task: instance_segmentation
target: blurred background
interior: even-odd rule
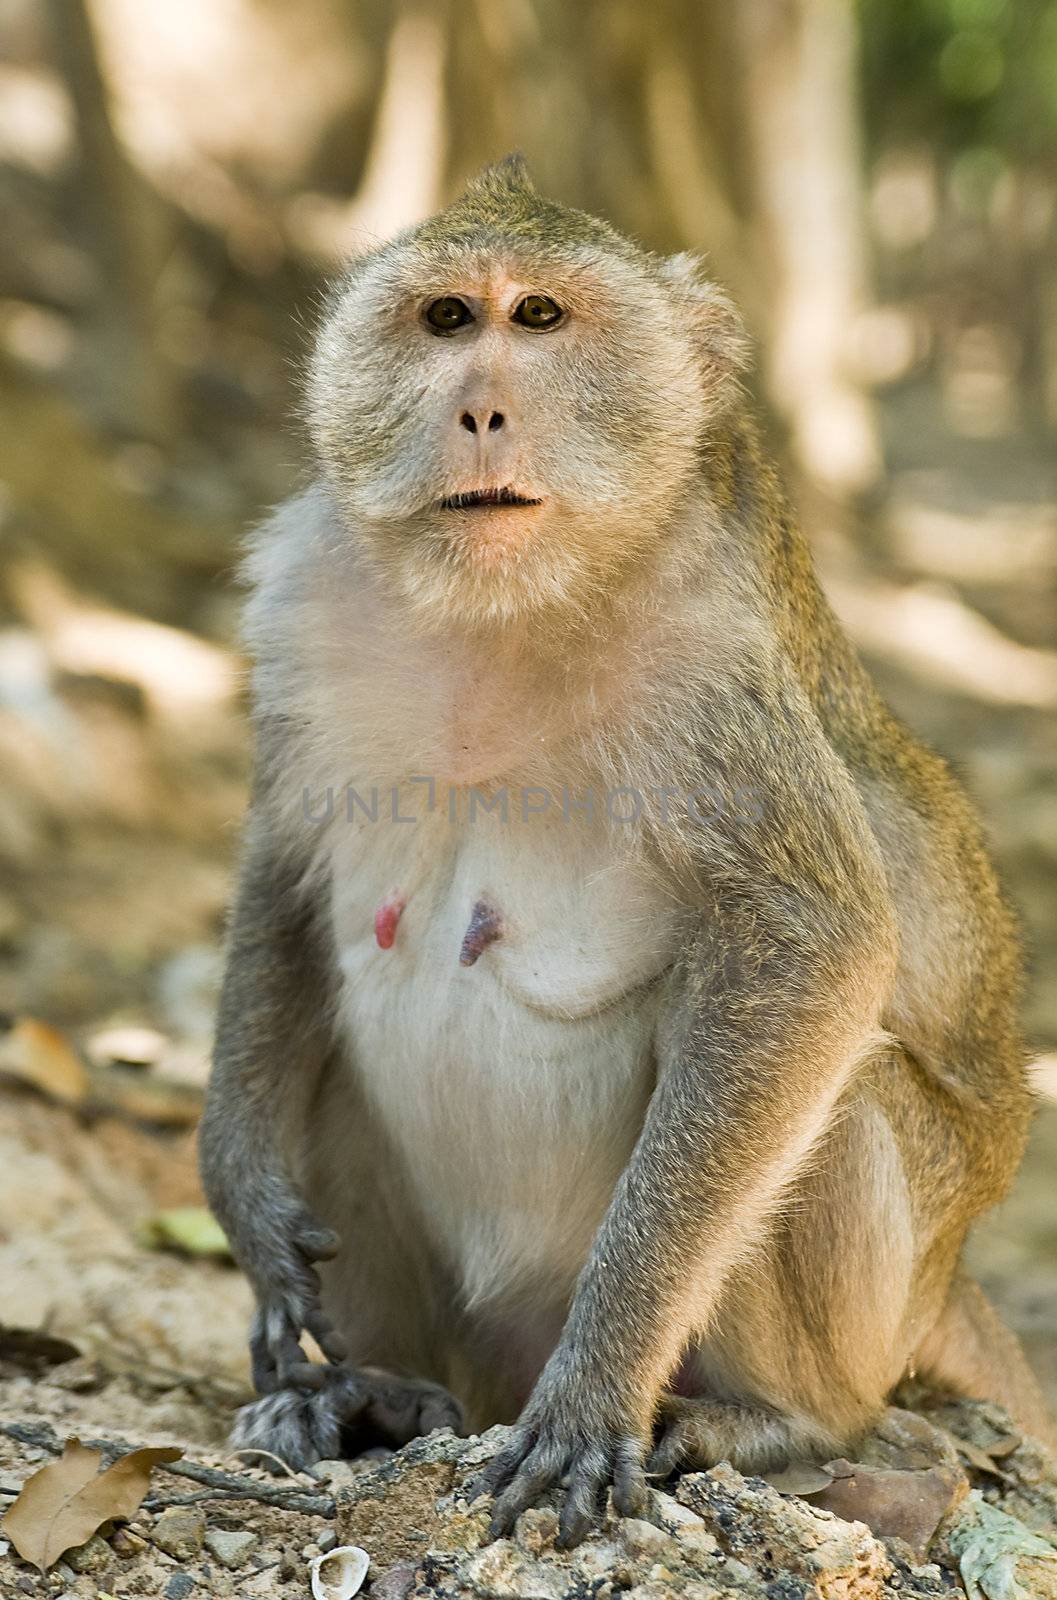
[[[202,1395],[201,1377],[242,1383],[246,1291],[202,1217],[192,1155],[247,764],[234,566],[242,532],[302,479],[305,455],[297,420],[298,375],[324,285],[350,254],[442,204],[477,167],[517,147],[549,194],[606,215],[653,249],[701,251],[741,304],[760,350],[754,386],[836,606],[896,708],[957,766],[983,810],[1008,887],[1024,918],[1032,961],[1026,1016],[1042,1089],[1057,1083],[1057,0],[460,0],[0,0],[0,1012],[0,1271],[7,1322],[64,1335],[93,1362],[179,1407]],[[1020,1187],[974,1245],[974,1261],[1028,1344],[1057,1401],[1057,1106],[1042,1115]]]

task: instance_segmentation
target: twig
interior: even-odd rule
[[[233,1580],[236,1586],[280,1565],[280,1560],[276,1559],[239,1575]]]
[[[205,1485],[214,1495],[230,1499],[245,1498],[282,1509],[331,1518],[335,1516],[335,1501],[329,1496],[315,1495],[299,1487],[268,1484],[183,1459],[178,1462],[157,1464],[157,1470]],[[57,1455],[62,1453],[63,1444],[49,1424],[0,1423],[0,1431],[16,1441]],[[82,1440],[87,1446],[101,1451],[107,1463],[135,1447],[123,1439],[116,1438]],[[174,1498],[166,1503],[182,1503]]]

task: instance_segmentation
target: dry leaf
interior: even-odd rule
[[[913,1551],[916,1559],[925,1560],[932,1540],[941,1522],[966,1494],[969,1484],[959,1468],[935,1467],[925,1471],[878,1468],[855,1464],[851,1476],[837,1476],[828,1487],[811,1496],[812,1503],[846,1520],[863,1522],[880,1538],[899,1538]],[[849,1466],[843,1462],[830,1465]]]
[[[106,1522],[131,1518],[147,1493],[153,1464],[178,1460],[183,1452],[177,1447],[146,1447],[129,1452],[100,1473],[101,1454],[72,1438],[66,1442],[62,1458],[41,1468],[26,1483],[2,1520],[3,1530],[23,1558],[34,1563],[43,1573],[68,1550],[85,1542]]]
[[[765,1481],[781,1493],[802,1496],[811,1495],[828,1487],[833,1482],[834,1474],[825,1468],[806,1461],[795,1461],[783,1470],[762,1474]]]
[[[370,1559],[366,1551],[359,1546],[342,1546],[313,1559],[310,1565],[311,1590],[314,1600],[349,1600],[359,1592],[368,1572]]]
[[[85,1066],[62,1033],[37,1019],[28,1016],[16,1019],[0,1038],[0,1072],[36,1088],[52,1099],[68,1105],[81,1105],[87,1100],[89,1083]]]
[[[990,1450],[985,1450],[968,1440],[956,1439],[958,1454],[979,1472],[999,1479],[1007,1483],[1014,1481],[1008,1473],[998,1466]]]

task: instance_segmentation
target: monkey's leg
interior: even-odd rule
[[[664,1396],[657,1416],[658,1440],[649,1467],[659,1473],[729,1460],[743,1471],[766,1470],[793,1456],[844,1454],[872,1423],[907,1370],[966,1395],[997,1400],[1036,1437],[1053,1438],[1044,1400],[1018,1343],[973,1282],[954,1270],[972,1203],[971,1159],[949,1105],[899,1049],[881,1051],[790,1192],[763,1248],[729,1281],[711,1330],[682,1365],[680,1393]]]
[[[1007,1328],[978,1284],[961,1272],[955,1277],[943,1312],[917,1353],[916,1366],[921,1378],[971,1398],[996,1400],[1026,1432],[1057,1449],[1057,1433],[1046,1401],[1015,1334]]]
[[[879,1414],[912,1356],[916,1328],[942,1305],[943,1282],[919,1281],[917,1262],[926,1220],[917,1213],[899,1142],[880,1104],[855,1090],[789,1192],[757,1249],[731,1274],[707,1335],[692,1345],[681,1366],[677,1392],[663,1396],[656,1421],[657,1441],[648,1468],[657,1474],[729,1460],[742,1471],[765,1471],[800,1456],[829,1457],[846,1451]]]

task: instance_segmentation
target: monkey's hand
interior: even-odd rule
[[[348,1353],[344,1341],[336,1334],[322,1311],[320,1282],[316,1263],[334,1258],[339,1248],[339,1239],[332,1229],[320,1225],[299,1200],[287,1191],[281,1201],[275,1196],[257,1213],[267,1224],[267,1231],[257,1226],[247,1241],[245,1229],[239,1230],[237,1257],[254,1286],[257,1304],[250,1340],[253,1383],[262,1396],[291,1387],[317,1389],[325,1384],[328,1368],[310,1362],[299,1342],[303,1332],[309,1332],[330,1364],[338,1365]]]
[[[614,1509],[622,1516],[639,1516],[648,1499],[643,1464],[648,1437],[625,1402],[605,1380],[583,1371],[574,1353],[558,1349],[539,1380],[514,1431],[512,1440],[471,1485],[470,1498],[490,1493],[496,1497],[489,1530],[491,1539],[509,1534],[518,1516],[563,1480],[567,1480],[559,1527],[558,1548],[569,1548],[579,1543],[604,1514],[608,1490],[612,1488]]]

